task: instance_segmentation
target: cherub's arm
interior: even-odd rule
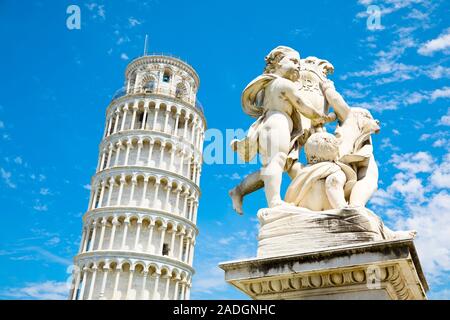
[[[341,95],[335,90],[334,84],[330,79],[321,83],[322,90],[329,104],[333,106],[335,112],[338,118],[341,122],[345,120],[350,112],[350,108]]]
[[[284,98],[288,101],[302,114],[306,117],[317,122],[326,122],[327,116],[323,113],[317,111],[308,99],[303,98],[299,93],[296,87],[292,84],[293,85],[287,85],[281,92]]]

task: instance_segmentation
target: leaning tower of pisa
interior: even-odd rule
[[[196,226],[198,202],[200,194],[199,183],[202,160],[202,147],[206,123],[201,105],[196,98],[199,82],[198,75],[191,66],[179,59],[165,55],[145,55],[134,60],[127,66],[125,74],[126,81],[124,88],[118,91],[107,108],[105,130],[99,149],[99,159],[96,172],[91,181],[91,195],[88,209],[83,218],[82,240],[79,251],[74,259],[73,286],[69,297],[74,300],[105,299],[189,299],[193,273],[193,258],[195,241],[198,231]]]

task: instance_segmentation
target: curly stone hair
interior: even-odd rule
[[[274,73],[277,69],[279,66],[279,62],[284,58],[287,53],[293,53],[291,52],[298,53],[300,57],[300,55],[297,51],[289,47],[285,46],[279,46],[275,48],[265,57],[265,59],[266,65],[264,71],[264,73]]]

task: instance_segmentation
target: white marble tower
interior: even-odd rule
[[[198,231],[196,227],[198,203],[200,194],[199,183],[202,160],[202,148],[206,124],[202,108],[196,97],[199,84],[198,75],[191,66],[177,58],[164,55],[145,55],[134,60],[127,66],[125,87],[116,93],[106,111],[106,123],[96,172],[91,181],[91,196],[88,209],[83,218],[82,240],[78,254],[74,259],[73,287],[69,298],[74,300],[105,299],[189,299],[192,277],[195,271],[192,267],[195,241]]]

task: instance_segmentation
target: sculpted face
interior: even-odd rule
[[[295,81],[299,79],[300,71],[300,55],[296,52],[289,52],[284,55],[284,57],[280,60],[279,64],[279,68],[278,72],[280,75],[293,81]]]
[[[366,133],[378,133],[380,130],[380,125],[378,120],[373,119],[373,118],[371,114],[368,110],[361,108],[353,108],[355,109],[355,113],[359,114],[359,115],[358,119],[359,125],[363,130]]]

